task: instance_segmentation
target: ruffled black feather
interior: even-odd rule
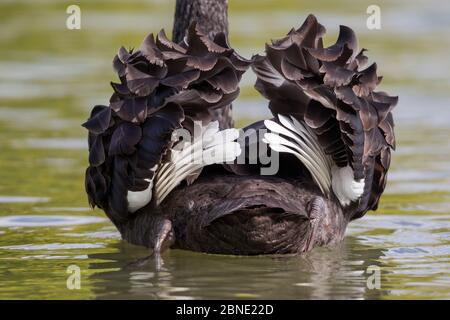
[[[351,214],[352,218],[360,217],[368,210],[376,208],[386,182],[386,175],[390,161],[390,149],[395,147],[394,126],[391,110],[396,105],[398,98],[389,96],[385,92],[374,92],[381,79],[377,74],[377,67],[375,63],[364,69],[360,69],[367,61],[364,50],[358,51],[357,39],[352,29],[341,25],[339,36],[335,44],[324,48],[322,38],[326,28],[319,24],[314,16],[310,15],[298,30],[291,30],[287,36],[266,45],[266,56],[256,56],[252,66],[258,77],[255,87],[270,101],[269,107],[274,114],[291,115],[304,122],[313,129],[326,153],[332,156],[335,163],[341,167],[349,165],[353,168],[355,179],[365,179],[365,191],[358,205]]]
[[[163,30],[155,37],[151,34],[146,37],[137,51],[120,48],[113,60],[113,68],[117,72],[120,83],[111,83],[114,92],[111,97],[109,106],[94,106],[90,117],[83,125],[89,132],[89,166],[86,172],[86,188],[90,205],[103,208],[115,224],[125,221],[130,214],[127,209],[127,192],[146,190],[158,166],[172,145],[171,137],[174,130],[181,127],[184,119],[208,121],[212,118],[210,114],[212,109],[228,106],[239,94],[238,84],[242,75],[250,65],[250,61],[246,60],[235,53],[228,45],[225,34],[218,34],[213,41],[201,33],[194,23],[189,29],[186,40],[181,43],[174,43],[167,38]]]

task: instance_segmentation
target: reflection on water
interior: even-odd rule
[[[38,298],[40,294],[48,298],[89,298],[110,299],[133,298],[137,299],[262,298],[275,299],[279,298],[320,299],[340,298],[363,299],[388,298],[448,298],[450,243],[449,245],[450,221],[446,216],[399,215],[369,216],[368,218],[351,224],[344,242],[334,247],[319,248],[301,256],[274,256],[240,257],[196,253],[172,249],[164,254],[162,267],[157,269],[154,260],[138,268],[133,262],[148,256],[149,252],[144,248],[129,245],[121,241],[118,234],[110,224],[99,220],[83,225],[90,217],[81,217],[59,221],[63,216],[56,218],[30,218],[43,222],[39,225],[20,223],[24,217],[7,217],[13,221],[20,221],[7,225],[0,223],[4,241],[0,247],[2,285],[0,289],[0,297]],[[66,268],[74,263],[82,269],[82,290],[74,292],[66,288]],[[368,289],[367,284],[369,266],[379,267],[381,271],[381,289]],[[33,282],[38,290],[31,294],[25,283]],[[44,289],[51,284],[52,291]],[[42,220],[47,219],[47,228]]]
[[[164,266],[158,272],[152,265],[137,269],[122,268],[118,271],[95,274],[95,279],[101,280],[103,285],[94,290],[98,298],[123,298],[129,296],[136,298],[178,299],[219,298],[267,298],[271,299],[282,298],[348,298],[357,299],[381,296],[384,291],[368,292],[364,273],[368,265],[376,264],[382,251],[368,247],[363,258],[356,249],[357,245],[354,238],[348,238],[345,242],[332,249],[320,249],[300,257],[288,256],[234,257],[215,255],[208,255],[178,251],[169,252],[164,258]],[[120,251],[108,256],[101,255],[103,259],[116,259],[125,255]],[[124,287],[118,292],[111,286],[115,283],[121,283]],[[359,249],[365,248],[359,244]]]
[[[378,211],[350,225],[345,242],[333,248],[320,248],[302,256],[231,257],[173,250],[164,254],[162,267],[156,270],[154,262],[138,267],[133,262],[148,256],[149,250],[122,242],[117,231],[99,210],[91,211],[87,206],[83,183],[86,161],[86,134],[81,126],[93,104],[105,104],[111,92],[108,82],[114,78],[110,60],[120,45],[137,46],[148,32],[170,27],[174,1],[136,0],[124,2],[79,1],[83,14],[82,31],[69,31],[64,26],[65,8],[63,4],[23,0],[0,3],[2,59],[0,63],[0,298],[59,298],[76,299],[99,298],[180,299],[213,298],[350,298],[355,299],[450,298],[450,157],[449,58],[450,4],[439,1],[378,1],[382,11],[382,31],[370,31],[365,28],[366,8],[373,1],[260,0],[257,8],[251,2],[230,0],[231,43],[247,57],[263,50],[264,42],[280,36],[303,20],[307,13],[314,12],[329,30],[328,43],[333,42],[340,23],[350,25],[360,36],[361,46],[370,48],[369,56],[377,61],[384,78],[382,89],[400,96],[400,102],[395,111],[398,145],[389,175],[389,184]],[[265,102],[252,87],[256,77],[249,73],[243,77],[241,98],[233,105],[238,126],[270,115]],[[74,264],[81,268],[81,290],[67,290],[67,267]],[[366,286],[368,266],[379,266],[381,271],[381,289],[371,290]]]

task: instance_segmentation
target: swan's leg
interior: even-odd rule
[[[325,202],[323,198],[318,196],[314,196],[309,202],[306,208],[307,210],[307,214],[310,220],[310,232],[306,243],[303,251],[307,251],[311,250],[315,242],[320,241],[321,236],[320,231],[318,227],[326,213],[326,206]]]
[[[308,217],[312,220],[316,220],[325,214],[326,206],[325,202],[323,198],[318,196],[314,196],[309,202],[307,206],[307,211]]]
[[[175,240],[174,233],[171,221],[167,219],[163,219],[158,222],[156,236],[154,240],[153,247],[153,255],[156,260],[160,260],[162,263],[161,257],[161,253],[167,249],[173,244]]]
[[[172,223],[169,219],[158,216],[150,216],[152,221],[135,221],[134,225],[143,225],[140,223],[147,223],[150,225],[150,229],[146,231],[145,229],[134,228],[127,234],[134,237],[141,236],[136,239],[130,238],[126,238],[129,242],[140,245],[146,245],[152,249],[152,253],[151,255],[137,260],[126,266],[129,267],[141,267],[149,264],[150,263],[154,263],[156,270],[160,270],[163,265],[163,261],[161,254],[171,246],[175,241],[175,237]],[[146,242],[141,237],[146,234],[151,235]]]

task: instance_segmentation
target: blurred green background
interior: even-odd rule
[[[448,52],[450,48],[450,3],[439,1],[391,1],[233,0],[229,1],[230,42],[237,51],[248,58],[253,54],[263,52],[265,42],[285,35],[290,28],[299,26],[309,13],[314,13],[327,30],[326,43],[331,44],[336,38],[340,23],[356,30],[361,47],[368,48],[369,59],[377,62],[380,74],[384,76],[381,89],[400,96],[400,102],[394,113],[397,125],[398,149],[394,156],[387,189],[378,211],[350,226],[347,241],[340,248],[320,249],[306,256],[275,259],[267,257],[242,258],[196,254],[174,250],[167,253],[165,270],[127,270],[122,267],[133,258],[145,255],[147,250],[124,244],[100,210],[88,210],[83,181],[87,158],[86,133],[80,125],[87,117],[94,104],[107,104],[111,91],[109,82],[116,80],[110,62],[120,46],[137,47],[148,33],[164,29],[171,34],[175,0],[45,1],[1,0],[0,10],[0,298],[101,298],[105,297],[166,298],[428,298],[450,298],[449,262],[450,258],[450,113],[449,109],[450,81]],[[253,88],[254,77],[249,71],[243,78],[241,95],[233,106],[238,127],[268,115],[266,103]],[[384,277],[382,290],[370,291],[365,286],[364,267],[371,264],[381,265]],[[84,280],[81,290],[67,290],[65,267],[71,264],[80,265]],[[81,7],[81,30],[68,30],[66,7],[75,3]],[[366,9],[371,3],[381,7],[381,30],[368,30]]]

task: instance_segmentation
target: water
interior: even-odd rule
[[[365,11],[371,1],[320,1],[259,0],[257,8],[250,2],[230,0],[231,42],[238,50],[247,56],[262,51],[264,41],[280,36],[303,20],[307,13],[314,12],[329,31],[328,42],[335,40],[338,24],[347,24],[357,31],[361,45],[370,49],[369,54],[378,64],[385,79],[381,89],[400,95],[400,102],[395,111],[398,147],[394,156],[387,189],[378,210],[351,224],[344,242],[334,247],[316,249],[302,256],[233,257],[172,250],[164,254],[162,267],[158,270],[153,262],[139,267],[133,262],[148,256],[148,250],[125,243],[101,211],[88,209],[83,187],[84,170],[87,164],[85,133],[79,124],[85,120],[93,104],[106,103],[111,91],[108,82],[115,79],[110,66],[112,56],[120,45],[137,46],[148,31],[157,32],[161,26],[170,31],[173,1],[115,1],[105,2],[79,1],[82,12],[82,29],[76,32],[65,29],[65,4],[31,1],[3,1],[0,5],[0,41],[2,52],[0,63],[0,299],[66,298],[70,299],[109,298],[169,299],[226,298],[287,298],[292,299],[325,298],[376,299],[422,298],[427,299],[450,298],[450,119],[449,32],[450,5],[437,1],[381,1],[383,30],[371,32],[365,28]],[[243,80],[241,96],[235,106],[235,114],[240,126],[267,115],[264,101],[252,88],[254,77],[249,73]],[[67,290],[67,267],[77,265],[81,271],[81,289]],[[369,289],[367,281],[371,274],[367,270],[374,267],[381,271],[381,289]]]

